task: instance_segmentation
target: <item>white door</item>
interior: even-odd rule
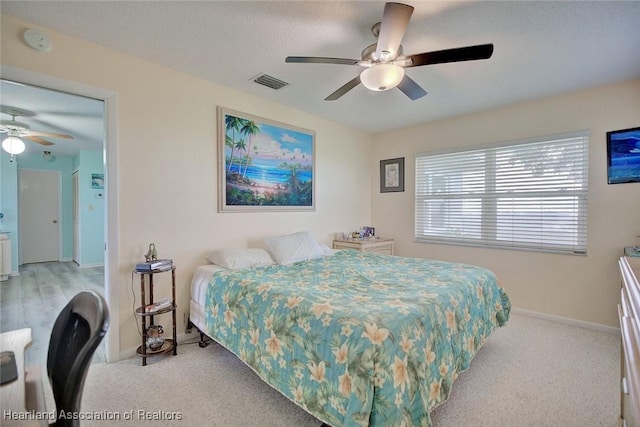
[[[20,246],[20,264],[53,261],[60,261],[60,172],[54,171],[19,169],[19,224]]]
[[[78,174],[77,171],[72,174],[73,207],[73,243],[74,241],[73,250],[73,259],[76,264],[80,265],[80,261],[79,257],[80,253],[80,235],[79,228],[80,224],[79,217],[79,205],[78,201],[79,197]]]

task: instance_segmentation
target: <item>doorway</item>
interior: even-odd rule
[[[103,102],[103,144],[104,160],[102,164],[104,169],[104,190],[100,190],[104,197],[104,236],[102,249],[104,270],[104,293],[112,319],[119,319],[119,305],[120,295],[119,288],[116,284],[118,280],[118,225],[117,166],[117,94],[113,91],[18,68],[3,64],[1,79],[16,82],[21,85],[39,87],[90,98]],[[119,331],[119,322],[114,322],[107,332],[105,340],[107,362],[116,361],[120,359]],[[17,259],[19,255],[16,251],[13,256]],[[16,223],[14,231],[18,233],[18,227]],[[3,191],[3,198],[7,193]]]
[[[20,217],[19,230],[20,264],[60,261],[60,172],[43,170],[27,169],[18,169],[19,176],[18,209]]]

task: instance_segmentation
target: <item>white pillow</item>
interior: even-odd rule
[[[323,257],[324,253],[321,247],[310,233],[306,231],[303,231],[287,235],[274,237],[265,239],[265,243],[269,252],[276,263],[283,265],[290,264],[301,261]]]
[[[273,261],[268,252],[263,249],[257,248],[223,248],[215,250],[205,258],[207,261],[225,268],[232,269],[238,269],[256,266],[264,266],[273,265]]]

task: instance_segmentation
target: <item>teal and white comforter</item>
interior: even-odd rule
[[[345,250],[323,258],[284,266],[257,267],[239,270],[227,270],[214,274],[207,290],[205,314],[208,335],[237,355],[265,381],[317,418],[333,426],[430,426],[430,410],[447,399],[457,375],[469,367],[471,360],[493,330],[507,322],[511,303],[491,271],[476,266],[419,259],[388,256]]]

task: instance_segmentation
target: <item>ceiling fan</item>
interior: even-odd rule
[[[9,137],[17,137],[26,139],[35,142],[44,146],[50,146],[55,144],[41,137],[64,139],[73,139],[73,136],[66,134],[32,130],[29,125],[15,120],[16,117],[30,117],[36,115],[33,112],[13,107],[5,106],[1,106],[0,111],[5,114],[12,116],[11,120],[0,120],[0,133],[7,133]]]
[[[382,21],[375,24],[372,28],[372,32],[378,39],[377,43],[368,46],[361,52],[361,59],[352,59],[321,57],[289,56],[284,60],[289,63],[309,63],[354,65],[366,68],[359,75],[325,98],[326,101],[336,100],[361,83],[369,89],[376,91],[384,91],[397,87],[413,101],[422,97],[428,93],[412,79],[405,74],[405,68],[443,63],[486,59],[490,58],[493,52],[493,44],[486,44],[436,51],[404,56],[401,42],[414,9],[413,7],[405,4],[389,2],[385,4]]]

